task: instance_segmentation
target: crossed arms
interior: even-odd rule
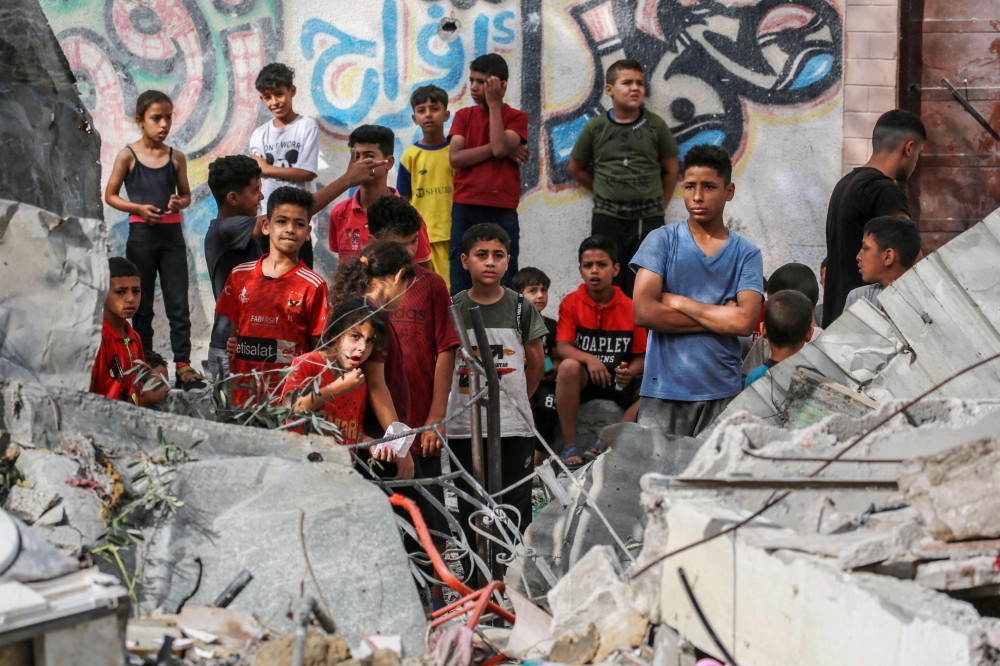
[[[663,333],[677,334],[711,332],[722,335],[747,336],[755,329],[764,297],[758,292],[751,290],[737,292],[736,301],[730,301],[721,306],[702,303],[686,297],[662,291],[663,279],[661,275],[640,267],[636,277],[633,298],[634,318],[636,325]]]

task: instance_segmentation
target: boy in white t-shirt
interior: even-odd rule
[[[262,172],[262,193],[264,198],[259,207],[259,214],[265,215],[268,198],[275,189],[282,186],[292,186],[315,193],[315,179],[318,173],[319,131],[317,122],[312,118],[297,114],[292,107],[297,88],[293,85],[295,71],[281,63],[272,63],[265,66],[258,75],[255,85],[262,101],[275,117],[254,130],[249,141],[250,154],[260,165]],[[308,266],[312,267],[312,244],[310,238],[300,251],[300,256]]]

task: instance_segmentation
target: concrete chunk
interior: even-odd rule
[[[904,469],[899,479],[899,486],[907,502],[919,510],[929,534],[943,541],[957,541],[1000,537],[1000,440],[987,438],[965,444],[929,457],[915,460]]]
[[[600,634],[602,624],[615,615],[632,609],[632,597],[629,587],[620,578],[620,566],[613,549],[608,546],[595,546],[570,570],[547,595],[552,614],[552,636],[557,639],[566,636],[583,636],[591,624],[596,625]]]
[[[1000,584],[1000,569],[997,565],[997,559],[993,557],[978,557],[957,561],[946,560],[927,563],[917,566],[915,581],[923,586],[939,590],[960,590],[987,585],[993,585]]]

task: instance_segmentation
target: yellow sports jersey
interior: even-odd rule
[[[409,197],[412,204],[419,212],[426,223],[430,243],[449,241],[451,236],[451,217],[454,171],[449,162],[449,144],[446,142],[435,146],[428,146],[416,143],[405,150],[399,160],[399,164],[396,188],[400,195]]]

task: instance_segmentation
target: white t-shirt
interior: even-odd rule
[[[270,165],[287,168],[292,167],[318,174],[319,140],[319,127],[314,119],[300,114],[291,124],[279,128],[274,126],[273,121],[269,121],[254,130],[250,139],[249,146],[250,154],[264,157]],[[262,180],[262,191],[264,198],[260,205],[259,214],[266,214],[267,199],[274,190],[282,186],[293,186],[311,192],[316,190],[315,181],[288,181],[264,176]]]

